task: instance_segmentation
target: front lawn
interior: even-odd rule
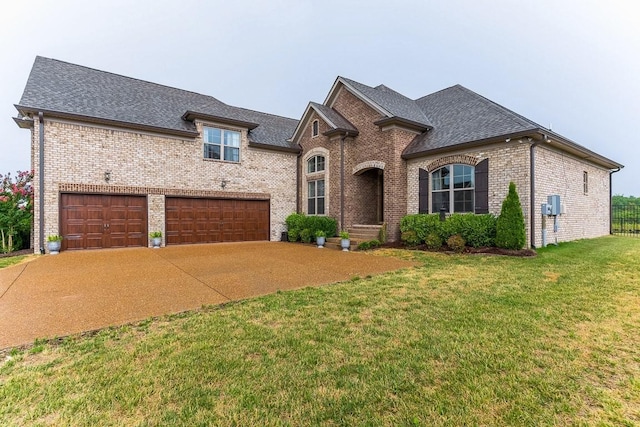
[[[545,248],[534,259],[387,250],[382,253],[420,260],[422,266],[369,278],[359,278],[329,286],[292,291],[103,331],[93,336],[64,339],[60,344],[38,343],[29,350],[8,352],[0,368],[0,425],[430,425],[640,425],[640,238],[607,237]]]

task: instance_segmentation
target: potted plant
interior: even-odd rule
[[[350,246],[350,242],[349,233],[346,231],[340,231],[339,235],[341,239],[341,246],[343,251],[349,251]]]
[[[323,248],[325,244],[326,239],[326,235],[324,231],[323,230],[319,230],[315,232],[316,239],[316,243],[317,241],[318,248]]]
[[[63,237],[58,235],[49,235],[47,238],[47,246],[51,255],[55,255],[60,253],[59,252],[61,247],[61,242],[63,239]]]
[[[162,240],[162,235],[161,231],[154,231],[150,233],[149,234],[149,235],[152,241],[153,247],[154,248],[160,248]]]

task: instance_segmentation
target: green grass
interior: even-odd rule
[[[22,262],[27,256],[22,255],[24,256],[14,256],[2,258],[0,258],[0,268],[2,268]]]
[[[89,337],[68,338],[56,345],[38,341],[31,350],[13,351],[0,366],[0,425],[9,425],[387,425],[640,425],[640,239],[608,237],[547,247],[534,258],[466,256],[386,250],[385,254],[419,260],[421,267],[325,286],[275,294],[260,298],[103,331]]]

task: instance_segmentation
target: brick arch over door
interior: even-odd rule
[[[465,163],[475,167],[474,176],[475,185],[474,196],[474,214],[484,214],[489,213],[488,188],[489,158],[478,162],[475,157],[467,156],[449,156],[430,163],[427,169],[419,168],[419,213],[429,213],[429,203],[431,190],[429,185],[430,179],[430,172],[434,171],[443,166],[451,164],[466,164],[459,161],[463,157],[470,161],[473,159],[473,164]]]
[[[365,172],[370,169],[376,169],[385,170],[385,162],[381,161],[365,161],[355,166],[352,170],[353,175],[359,175]]]

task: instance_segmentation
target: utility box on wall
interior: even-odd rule
[[[546,203],[541,205],[541,213],[543,216],[547,216],[551,215],[551,205],[550,205]]]
[[[551,215],[555,216],[560,215],[561,211],[560,204],[560,196],[558,195],[550,195],[552,196],[548,196],[547,206],[548,204],[550,211],[551,212],[547,215]]]

